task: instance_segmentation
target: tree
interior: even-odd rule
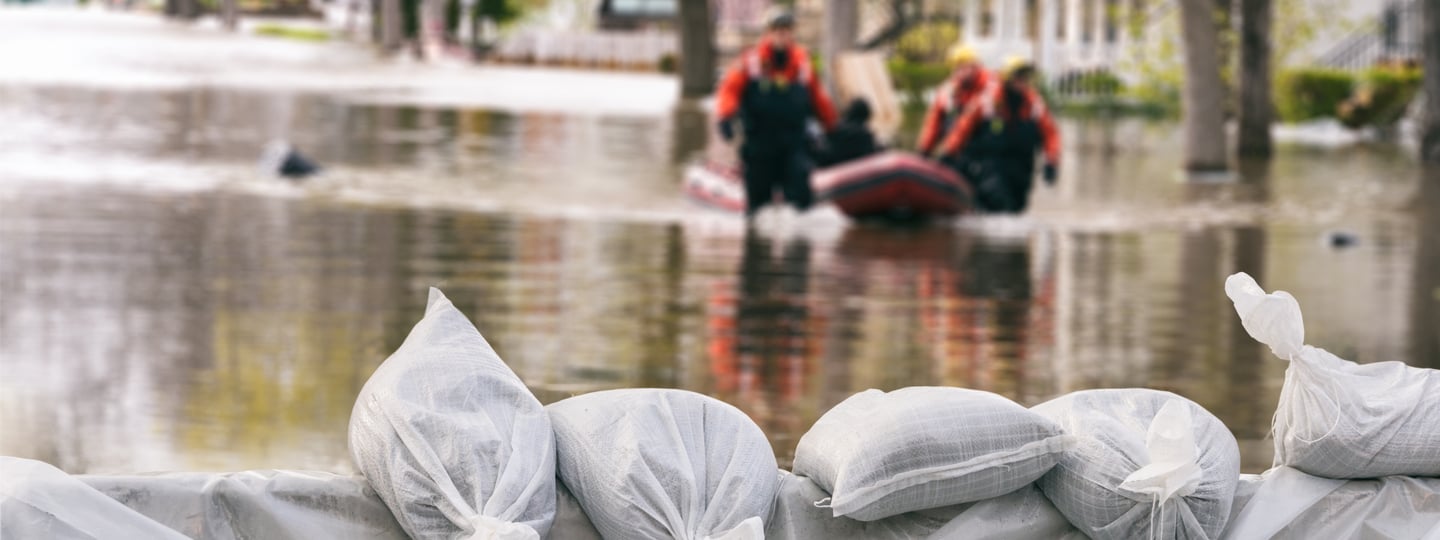
[[[691,98],[708,95],[715,87],[716,65],[714,38],[714,19],[708,0],[680,0],[678,4],[680,52],[681,97]]]
[[[1271,100],[1271,57],[1270,37],[1272,22],[1272,0],[1239,0],[1241,17],[1239,72],[1239,126],[1237,150],[1241,156],[1263,157],[1270,155],[1272,148],[1270,130],[1273,114],[1273,106]]]
[[[384,52],[391,53],[400,49],[402,44],[403,36],[402,5],[401,0],[376,0],[380,7],[380,16],[373,22],[379,26],[380,47]]]
[[[1423,63],[1424,91],[1426,101],[1424,105],[1425,115],[1421,131],[1421,150],[1423,159],[1429,164],[1440,166],[1440,0],[1422,0]],[[1440,178],[1440,175],[1432,175],[1431,178]]]
[[[237,30],[239,22],[238,0],[220,0],[220,13],[223,25],[226,30],[233,31]]]
[[[1227,169],[1227,157],[1224,108],[1225,87],[1220,73],[1219,42],[1218,28],[1215,21],[1214,0],[1179,0],[1181,12],[1182,39],[1184,43],[1185,79],[1182,91],[1182,103],[1185,140],[1185,168],[1192,171],[1214,171]]]
[[[825,19],[823,48],[824,62],[823,71],[830,84],[831,93],[838,94],[839,84],[837,67],[839,54],[854,47],[858,37],[859,21],[859,0],[831,0],[825,3]]]

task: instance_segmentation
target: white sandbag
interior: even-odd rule
[[[425,315],[398,350],[381,364],[359,393],[349,424],[349,448],[356,465],[408,534],[416,538],[480,538],[506,540],[534,540],[545,536],[556,513],[554,437],[545,410],[515,374],[500,359],[470,321],[433,287]]]
[[[1440,476],[1440,370],[1414,368],[1399,362],[1382,362],[1362,365],[1339,358],[1322,349],[1304,345],[1303,318],[1297,301],[1283,290],[1268,294],[1249,276],[1239,272],[1226,280],[1226,289],[1247,332],[1258,341],[1266,344],[1277,357],[1290,361],[1272,427],[1275,444],[1275,465],[1291,467],[1313,475],[1339,479],[1380,477],[1389,475]]]
[[[781,471],[779,488],[774,509],[768,524],[765,537],[769,540],[905,540],[925,538],[942,527],[966,508],[965,504],[908,513],[874,521],[860,521],[844,517],[834,517],[830,509],[816,506],[815,501],[828,497],[827,493],[809,478]]]
[[[772,448],[760,428],[740,410],[713,398],[682,390],[632,389],[597,392],[563,400],[549,406],[557,444],[559,475],[599,531],[606,539],[757,540],[764,537],[764,519],[770,514],[777,488],[777,466]]]
[[[0,456],[0,539],[51,539],[55,540],[113,538],[139,538],[161,540],[185,540],[185,536],[112,499],[108,496],[48,464],[32,460]]]
[[[1236,506],[1243,505],[1225,533],[1225,540],[1245,540],[1259,538],[1278,540],[1309,540],[1313,539],[1440,540],[1440,479],[1397,476],[1371,480],[1342,480],[1317,477],[1286,467],[1276,467],[1260,477],[1258,488],[1247,500],[1236,499]]]
[[[1031,410],[1057,422],[1067,433],[1079,437],[1078,444],[1061,458],[1055,467],[1038,481],[1038,486],[1068,520],[1082,532],[1095,539],[1157,538],[1215,539],[1221,534],[1229,517],[1238,478],[1240,458],[1237,441],[1221,421],[1195,403],[1172,393],[1145,389],[1111,389],[1074,392],[1039,405]]]
[[[1002,496],[966,505],[966,509],[941,528],[928,536],[926,540],[1086,540],[1085,536],[1072,526],[1045,496],[1032,484]]]
[[[853,395],[824,414],[800,440],[796,450],[793,472],[811,478],[830,495],[829,505],[834,515],[869,521],[909,512],[994,498],[1024,487],[1046,473],[1072,441],[1056,424],[999,395],[984,391],[947,387],[909,387],[887,393],[872,389]]]
[[[230,473],[173,473],[134,475],[80,475],[75,478],[148,518],[189,537],[222,540],[251,538],[308,540],[327,538],[403,540],[409,538],[363,477],[320,472],[261,470]],[[597,540],[601,538],[573,496],[561,484],[556,485],[556,516],[548,537],[569,540]]]
[[[977,502],[912,512],[874,521],[860,521],[842,517],[833,517],[828,509],[815,507],[816,497],[825,497],[825,492],[810,479],[781,471],[779,495],[766,532],[767,540],[991,540],[1070,539],[1084,539],[1032,484],[1000,497]]]
[[[216,540],[264,539],[285,540],[311,540],[319,538],[341,538],[383,540],[401,540],[408,537],[383,503],[362,477],[305,471],[260,470],[229,473],[201,473],[197,472],[133,475],[82,475],[75,478],[130,508],[189,537]]]

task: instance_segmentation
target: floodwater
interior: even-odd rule
[[[705,144],[705,115],[685,106],[668,115],[588,115],[365,104],[319,93],[193,87],[128,89],[0,85],[0,394],[0,454],[41,459],[73,472],[278,468],[350,471],[345,432],[355,393],[423,313],[426,287],[441,287],[545,403],[604,388],[684,387],[732,402],[762,425],[786,466],[798,438],[827,409],[860,389],[946,384],[995,391],[1029,406],[1073,390],[1140,386],[1175,391],[1213,411],[1240,438],[1245,471],[1269,466],[1268,430],[1286,366],[1248,338],[1223,293],[1223,278],[1238,270],[1300,298],[1309,342],[1361,362],[1389,360],[1440,368],[1440,202],[1419,190],[1421,173],[1407,151],[1390,144],[1284,145],[1270,166],[1244,165],[1235,177],[1186,179],[1176,172],[1179,141],[1174,124],[1136,121],[1068,121],[1060,187],[1039,189],[1032,213],[1021,218],[969,218],[917,229],[851,224],[832,211],[765,216],[755,228],[684,201],[679,167]],[[297,186],[255,173],[254,160],[267,139],[286,136],[328,167],[323,178]],[[1354,235],[1354,246],[1334,248],[1325,239],[1336,230]]]

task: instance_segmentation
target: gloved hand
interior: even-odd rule
[[[723,140],[727,142],[733,141],[735,135],[734,132],[733,123],[730,118],[720,119],[717,125],[718,130]]]
[[[1043,168],[1043,178],[1046,184],[1052,186],[1054,185],[1058,176],[1057,166],[1053,163],[1046,163]]]

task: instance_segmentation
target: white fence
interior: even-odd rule
[[[581,32],[529,31],[515,34],[501,41],[494,52],[494,57],[499,61],[530,64],[632,69],[657,69],[663,57],[678,58],[677,36],[673,32],[653,31],[631,32]]]

